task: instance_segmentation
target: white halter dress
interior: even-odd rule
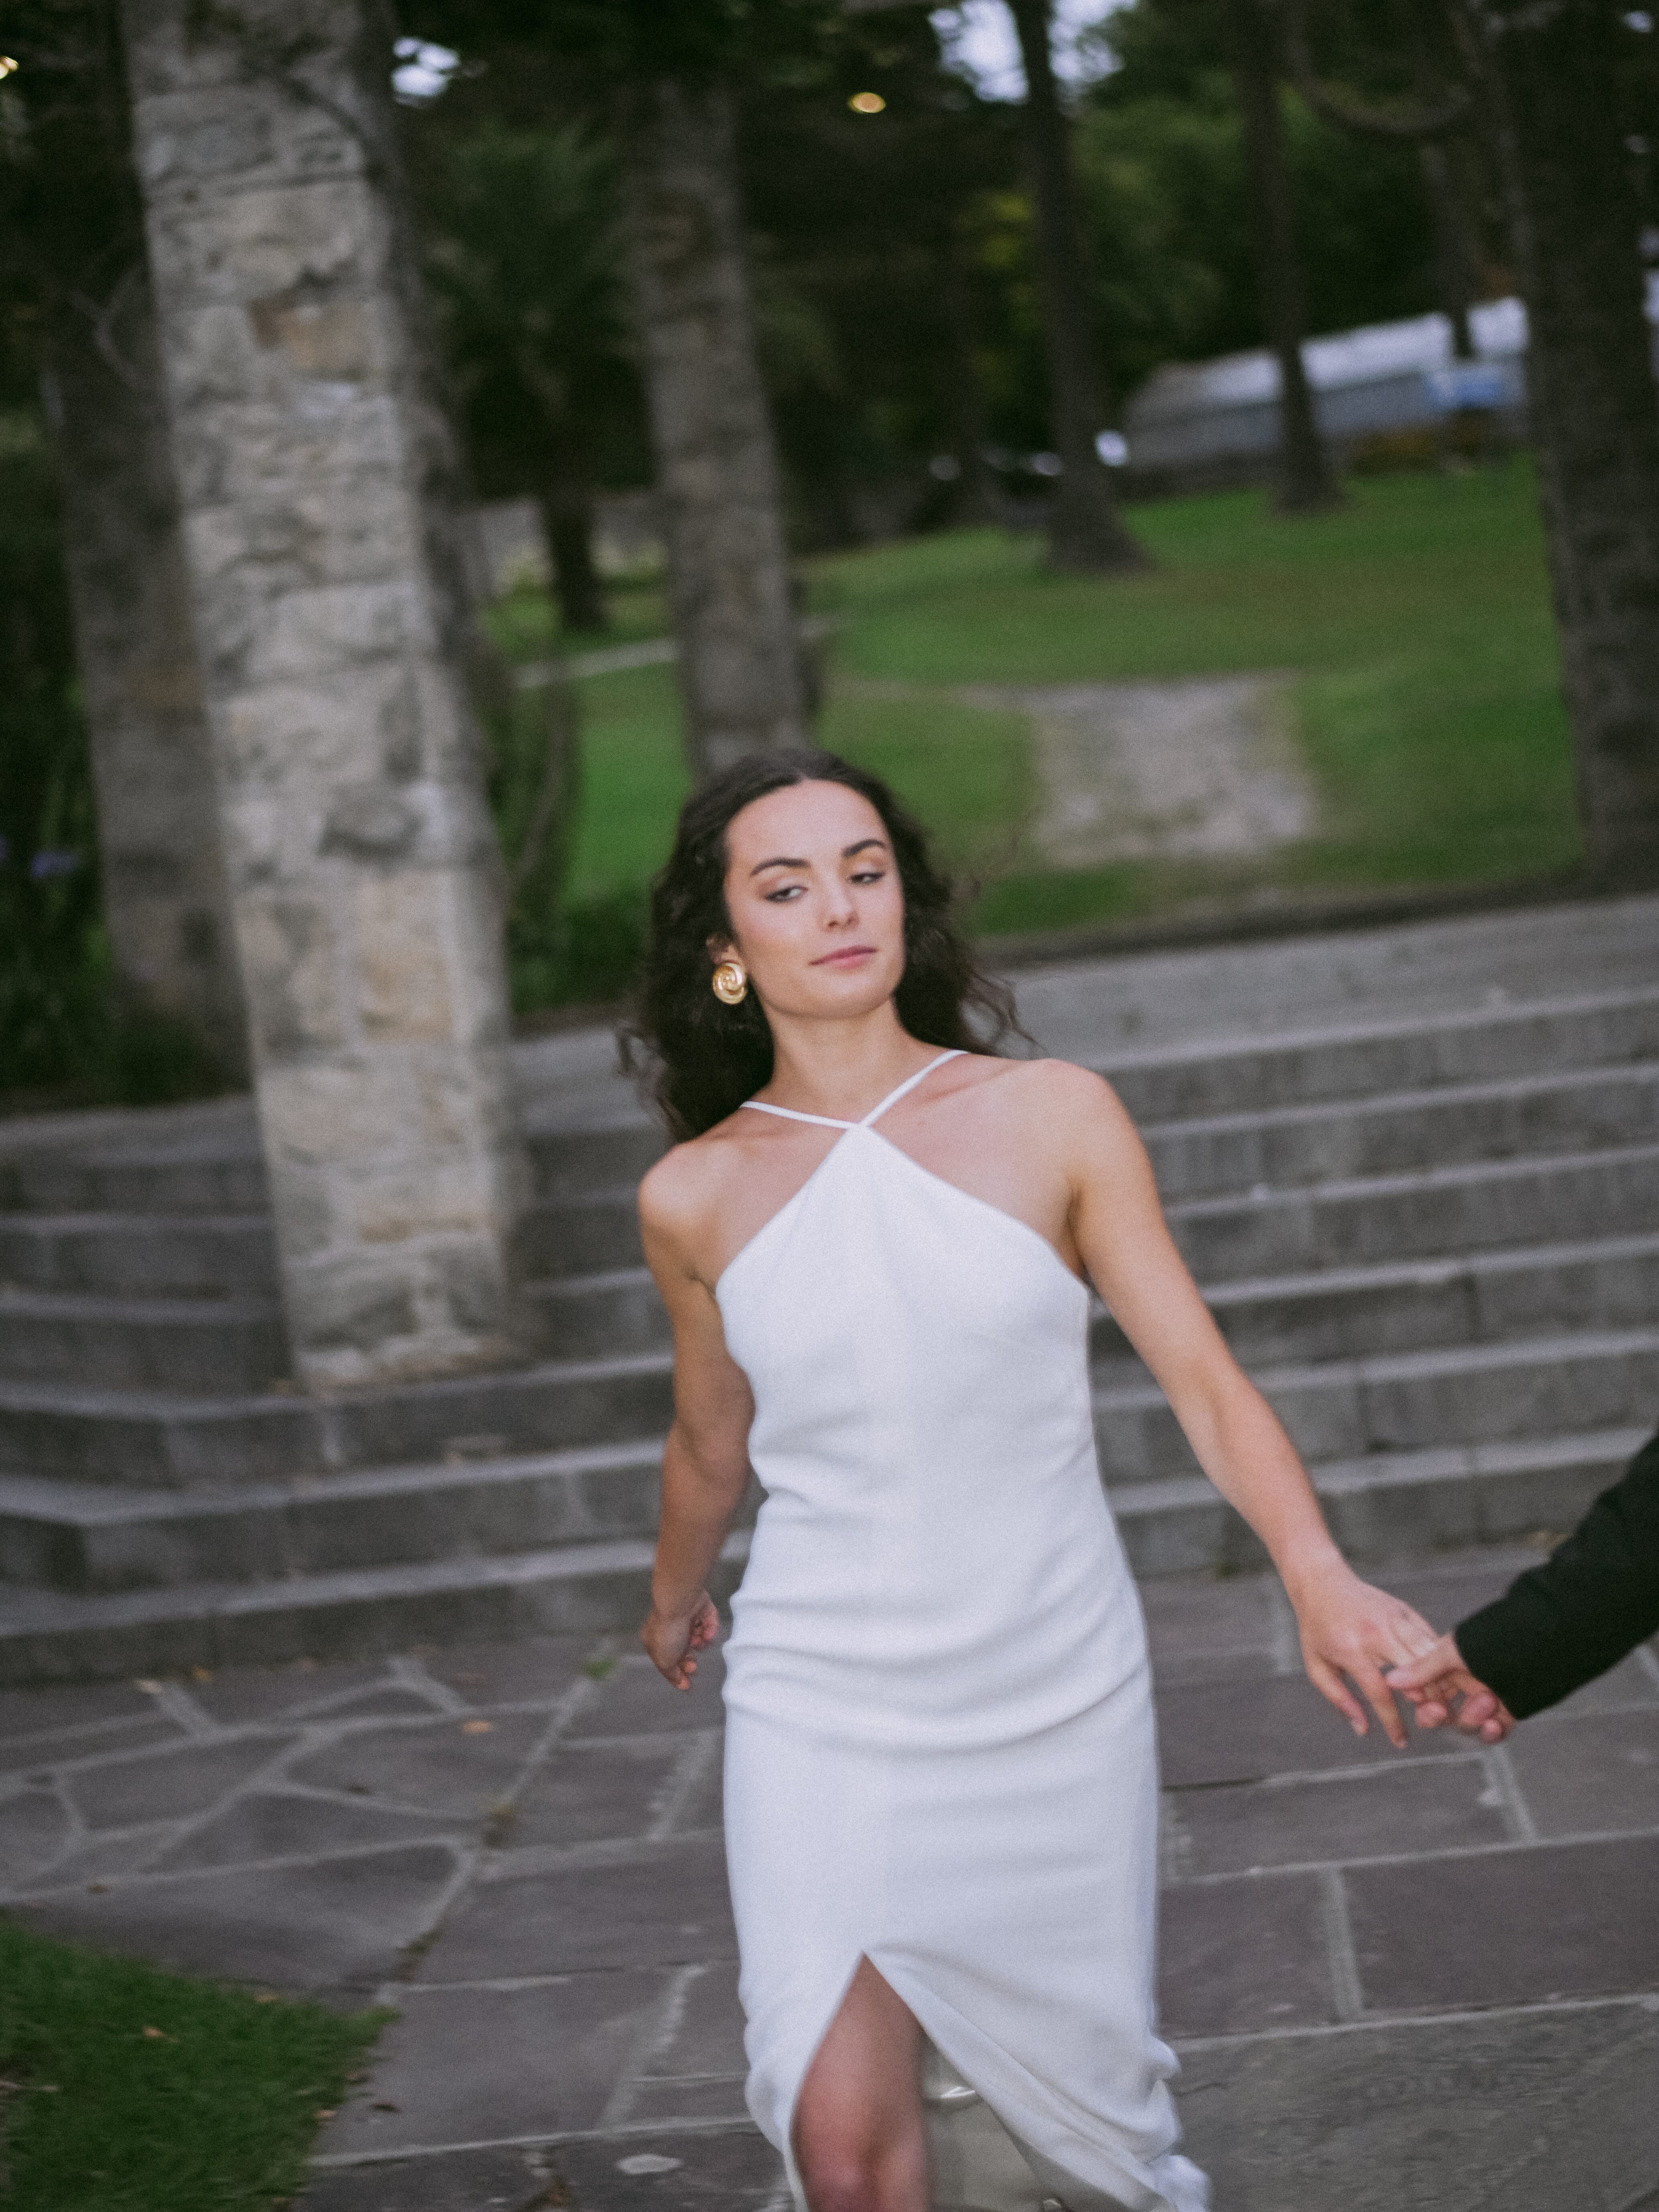
[[[1155,2035],[1156,1757],[1142,1613],[1100,1481],[1090,1411],[1087,1290],[1041,1234],[923,1168],[875,1130],[879,1117],[951,1054],[944,1054],[854,1124],[749,1102],[752,1109],[844,1131],[815,1172],[726,1267],[715,1290],[728,1346],[753,1388],[750,1460],[765,1493],[727,1646],[726,1820],[754,2118],[781,2153],[800,2205],[791,2132],[800,2087],[862,1955],[869,1958],[926,2032],[939,2201],[1006,2212],[1059,2199],[1069,2212],[1205,2212],[1208,2185],[1173,2149],[1172,2056]]]

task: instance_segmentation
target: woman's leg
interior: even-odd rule
[[[927,2212],[929,2197],[927,2142],[921,2095],[921,2034],[914,2016],[867,1959],[861,1959],[846,1996],[812,2062],[799,2098],[794,2126],[795,2156],[811,2212]]]

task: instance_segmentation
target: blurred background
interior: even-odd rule
[[[659,416],[685,368],[653,349],[647,225],[629,177],[664,82],[716,88],[725,129],[680,154],[734,197],[735,237],[702,241],[711,278],[751,351],[798,623],[804,711],[823,742],[888,776],[934,827],[959,872],[974,928],[994,939],[1314,920],[1354,902],[1640,878],[1654,825],[1588,834],[1585,761],[1607,732],[1575,728],[1553,614],[1545,509],[1572,535],[1564,469],[1601,518],[1612,568],[1653,568],[1652,382],[1632,397],[1627,363],[1651,342],[1659,67],[1641,10],[1583,8],[1595,66],[1556,99],[1509,85],[1494,26],[1505,12],[1459,0],[685,0],[672,12],[587,0],[405,0],[386,26],[396,125],[441,380],[463,451],[464,545],[485,639],[477,692],[508,889],[514,1015],[527,1024],[624,994],[676,811],[704,759],[684,657],[700,649],[675,611]],[[235,1079],[223,1026],[148,982],[111,905],[95,772],[102,647],[74,566],[137,558],[76,516],[88,438],[60,398],[79,348],[121,364],[138,351],[133,256],[143,257],[112,12],[58,0],[4,12],[20,64],[0,90],[0,1089],[15,1104],[182,1097]],[[1652,654],[1558,561],[1556,611],[1598,624],[1595,654]],[[1628,626],[1658,622],[1650,578],[1623,593]]]

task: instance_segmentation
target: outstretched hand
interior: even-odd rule
[[[1415,1707],[1418,1726],[1430,1731],[1451,1722],[1462,1733],[1477,1736],[1486,1744],[1502,1743],[1516,1725],[1515,1718],[1495,1692],[1468,1672],[1452,1634],[1449,1632],[1410,1663],[1391,1669],[1387,1677],[1389,1686],[1403,1694]]]
[[[1291,1594],[1297,1617],[1304,1660],[1310,1681],[1363,1737],[1370,1724],[1356,1688],[1369,1704],[1394,1747],[1404,1749],[1407,1735],[1384,1670],[1405,1666],[1436,1644],[1435,1631],[1411,1606],[1364,1582],[1337,1557],[1301,1582]]]
[[[706,1591],[701,1593],[689,1614],[677,1619],[662,1614],[653,1607],[641,1632],[641,1641],[654,1665],[673,1688],[688,1691],[697,1669],[696,1652],[716,1641],[720,1625],[718,1610]]]

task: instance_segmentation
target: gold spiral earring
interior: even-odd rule
[[[740,1005],[748,994],[748,980],[744,969],[737,960],[729,958],[720,963],[714,969],[712,979],[712,988],[716,997],[725,1005],[733,1006]]]

